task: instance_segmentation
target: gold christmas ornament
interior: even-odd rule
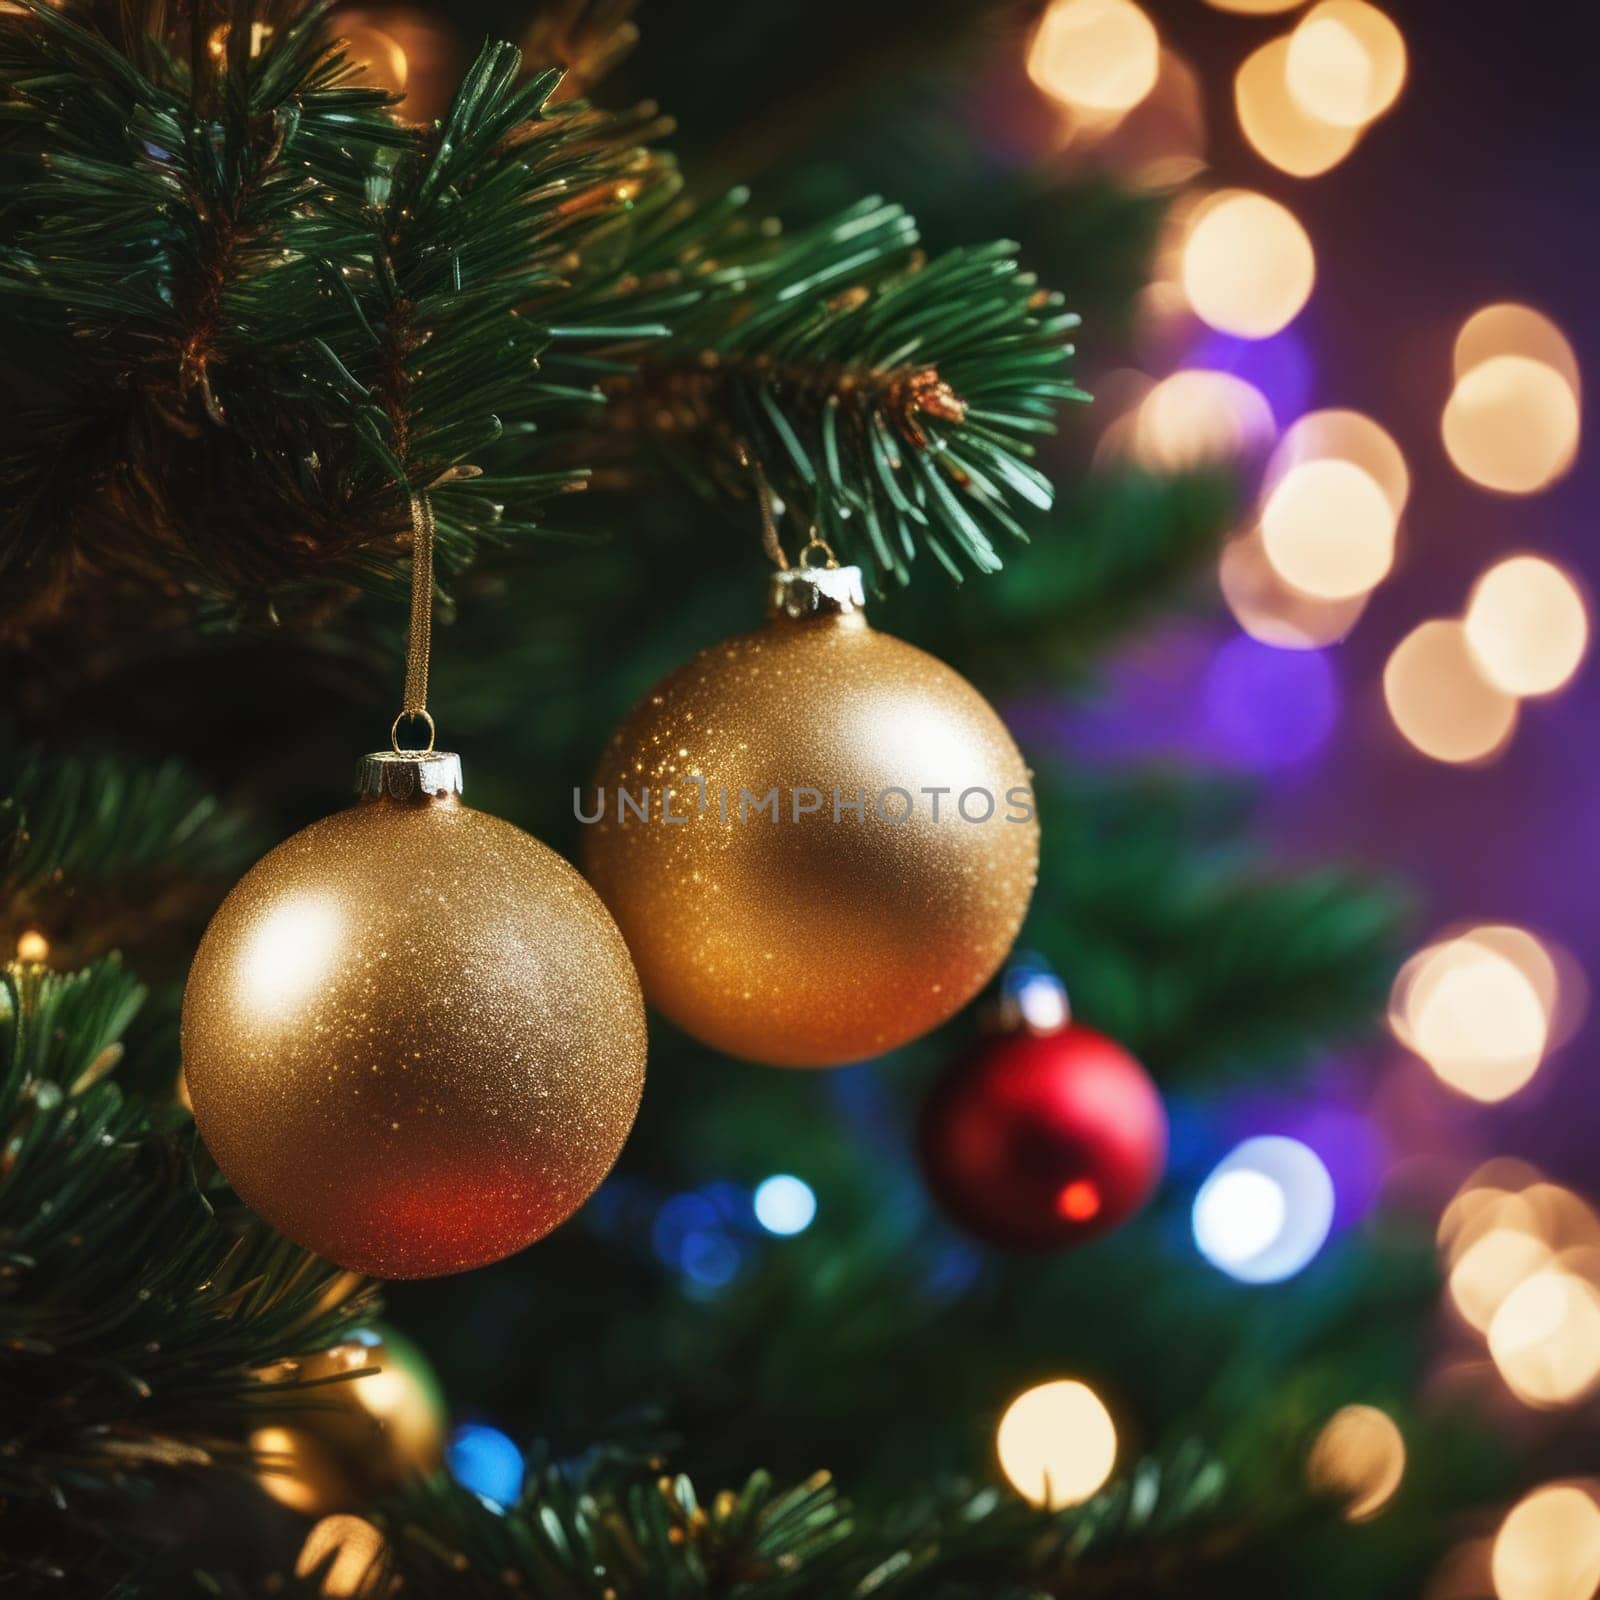
[[[360,1508],[438,1471],[444,1463],[447,1422],[444,1396],[422,1352],[391,1328],[363,1328],[347,1339],[309,1357],[279,1364],[261,1374],[265,1379],[294,1379],[305,1387],[281,1392],[271,1423],[254,1429],[250,1441],[261,1486],[275,1499],[297,1511],[318,1515]]]
[[[999,967],[1018,933],[1037,876],[1038,830],[1029,772],[1001,720],[977,691],[949,666],[867,624],[858,569],[799,567],[774,573],[768,625],[702,652],[647,693],[614,735],[583,805],[585,868],[625,935],[650,1002],[694,1037],[734,1056],[776,1065],[823,1067],[881,1054],[937,1026],[967,1002]]]
[[[385,1278],[421,1277],[459,1271],[501,1259],[543,1236],[574,1213],[613,1165],[638,1109],[647,1041],[639,986],[618,929],[583,878],[554,852],[510,824],[461,804],[458,758],[435,752],[385,752],[365,758],[359,803],[296,834],[261,860],[224,900],[203,937],[189,976],[182,1016],[183,1072],[200,1135],[242,1199],[282,1233],[344,1267]]]

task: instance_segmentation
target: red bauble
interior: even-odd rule
[[[1012,1248],[1051,1249],[1082,1243],[1120,1224],[1144,1205],[1163,1174],[1167,1148],[1167,1121],[1160,1095],[1141,1065],[1113,1039],[1074,1023],[1049,1032],[1017,1031],[986,1040],[937,1084],[925,1108],[921,1126],[921,1160],[929,1188],[956,1220],[989,1242]]]

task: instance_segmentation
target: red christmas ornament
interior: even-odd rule
[[[1167,1118],[1159,1093],[1141,1065],[1113,1039],[1068,1021],[1044,1031],[1023,1027],[986,1040],[937,1084],[923,1111],[920,1134],[922,1165],[929,1187],[947,1211],[972,1232],[999,1246],[1045,1250],[1080,1244],[1119,1225],[1142,1207],[1162,1177],[1167,1151]]]

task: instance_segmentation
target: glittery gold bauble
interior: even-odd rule
[[[693,1036],[729,1054],[775,1065],[830,1066],[883,1053],[931,1029],[964,1005],[999,967],[1019,930],[1037,874],[1038,832],[1028,768],[996,713],[967,681],[938,660],[867,625],[856,569],[796,569],[776,575],[769,624],[703,652],[648,692],[613,737],[585,803],[585,867],[624,933],[650,1002]]]
[[[437,1471],[443,1465],[447,1419],[443,1393],[423,1354],[407,1339],[386,1327],[371,1327],[311,1356],[278,1364],[260,1374],[265,1378],[304,1386],[275,1391],[272,1421],[254,1429],[250,1437],[260,1482],[272,1497],[301,1512],[320,1514],[363,1507]]]
[[[226,1177],[249,1206],[291,1239],[345,1267],[386,1278],[439,1275],[494,1262],[543,1236],[575,1212],[612,1166],[634,1118],[642,1087],[646,1039],[640,990],[623,940],[599,899],[568,863],[516,827],[459,803],[459,764],[453,755],[368,757],[359,804],[302,830],[259,861],[221,904],[199,947],[185,992],[182,1029],[183,1072],[201,1136]]]

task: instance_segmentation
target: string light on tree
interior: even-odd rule
[[[1369,1405],[1349,1405],[1336,1412],[1321,1429],[1308,1458],[1307,1477],[1312,1488],[1343,1500],[1346,1520],[1359,1523],[1373,1519],[1389,1504],[1403,1481],[1406,1462],[1405,1442],[1397,1425],[1384,1411]]]
[[[1497,1600],[1589,1600],[1600,1586],[1600,1508],[1588,1488],[1575,1484],[1549,1484],[1530,1493],[1509,1512],[1494,1539],[1490,1568]]]
[[[1453,376],[1458,381],[1484,362],[1502,356],[1519,356],[1546,366],[1559,374],[1577,399],[1581,400],[1582,386],[1578,360],[1570,342],[1553,319],[1524,303],[1498,302],[1479,309],[1462,325],[1453,348]]]
[[[295,1577],[319,1579],[319,1594],[327,1600],[381,1600],[397,1591],[398,1583],[387,1571],[386,1543],[380,1530],[366,1519],[346,1513],[324,1517],[310,1529],[295,1563]]]
[[[1027,73],[1037,86],[1072,109],[1105,115],[1121,115],[1141,104],[1156,86],[1160,64],[1159,35],[1148,17],[1133,0],[1052,0],[1038,24],[1027,57]]]
[[[1332,1227],[1336,1198],[1332,1181],[1320,1158],[1305,1143],[1271,1134],[1246,1140],[1220,1162],[1197,1192],[1191,1222],[1198,1249],[1214,1266],[1240,1281],[1255,1284],[1280,1282],[1302,1271],[1322,1248]]]
[[[1235,75],[1234,88],[1235,111],[1243,134],[1263,159],[1294,177],[1313,177],[1332,169],[1356,147],[1360,129],[1335,125],[1312,115],[1290,90],[1288,79],[1290,40],[1289,36],[1265,43],[1244,60]]]
[[[1464,625],[1453,619],[1434,619],[1420,624],[1393,649],[1383,672],[1384,697],[1395,727],[1419,752],[1443,763],[1468,764],[1485,761],[1498,754],[1511,739],[1518,720],[1518,700],[1485,679],[1467,640]]]
[[[816,1197],[810,1185],[792,1174],[776,1174],[762,1181],[753,1192],[752,1205],[756,1221],[768,1233],[783,1237],[793,1236],[805,1231],[815,1218],[817,1209]]]
[[[1344,459],[1317,459],[1293,466],[1270,490],[1261,511],[1262,544],[1270,561],[1287,583],[1321,600],[1347,600],[1371,591],[1389,573],[1394,557],[1396,526],[1392,505],[1378,483],[1362,467]]]
[[[1591,1396],[1600,1385],[1600,1290],[1574,1273],[1552,1266],[1531,1274],[1508,1293],[1490,1321],[1487,1335],[1489,1351],[1508,1388],[1527,1405],[1545,1408],[1573,1405]]]
[[[1258,642],[1282,649],[1309,650],[1322,648],[1345,638],[1358,622],[1367,604],[1370,591],[1336,600],[1306,594],[1285,580],[1268,558],[1259,528],[1251,528],[1228,541],[1219,556],[1218,577],[1224,599],[1241,628]]]
[[[451,1477],[463,1487],[495,1505],[503,1507],[514,1503],[521,1493],[525,1472],[524,1456],[511,1438],[500,1429],[481,1423],[465,1423],[453,1429],[446,1451],[446,1461]]]
[[[1279,332],[1297,316],[1310,297],[1315,279],[1315,257],[1308,235],[1288,209],[1260,193],[1230,189],[1212,196],[1192,214],[1181,254],[1181,282],[1195,314],[1218,331],[1258,340]]]
[[[1556,564],[1534,555],[1517,555],[1498,563],[1478,579],[1464,616],[1465,639],[1486,679],[1504,692],[1522,697],[1550,694],[1564,687],[1576,672],[1587,649],[1589,634],[1587,607],[1574,581]]]
[[[1037,1506],[1056,1510],[1088,1500],[1110,1479],[1117,1457],[1117,1433],[1110,1413],[1097,1394],[1083,1382],[1063,1379],[1036,1385],[1015,1398],[1003,1414],[996,1434],[996,1450],[1003,1473],[1016,1491]]]
[[[1331,461],[1351,464],[1367,476],[1386,499],[1395,522],[1403,515],[1410,494],[1410,474],[1404,455],[1392,435],[1371,417],[1351,409],[1329,408],[1306,413],[1285,429],[1269,460],[1263,478],[1263,496],[1267,496],[1300,466]]]
[[[1516,1093],[1531,1080],[1547,1054],[1553,993],[1547,999],[1516,959],[1494,940],[1469,935],[1442,941],[1420,952],[1400,970],[1391,997],[1390,1018],[1402,1042],[1427,1061],[1444,1084],[1473,1099],[1493,1104]]]
[[[1360,129],[1388,110],[1401,93],[1408,67],[1404,38],[1390,18],[1366,0],[1322,0],[1302,18],[1290,36],[1285,67],[1286,86],[1307,114],[1335,127]]]
[[[1544,490],[1565,474],[1576,457],[1582,425],[1579,397],[1560,370],[1539,359],[1516,353],[1491,356],[1459,375],[1445,408],[1442,423],[1443,443],[1454,466],[1472,482],[1501,493],[1524,495]]]

